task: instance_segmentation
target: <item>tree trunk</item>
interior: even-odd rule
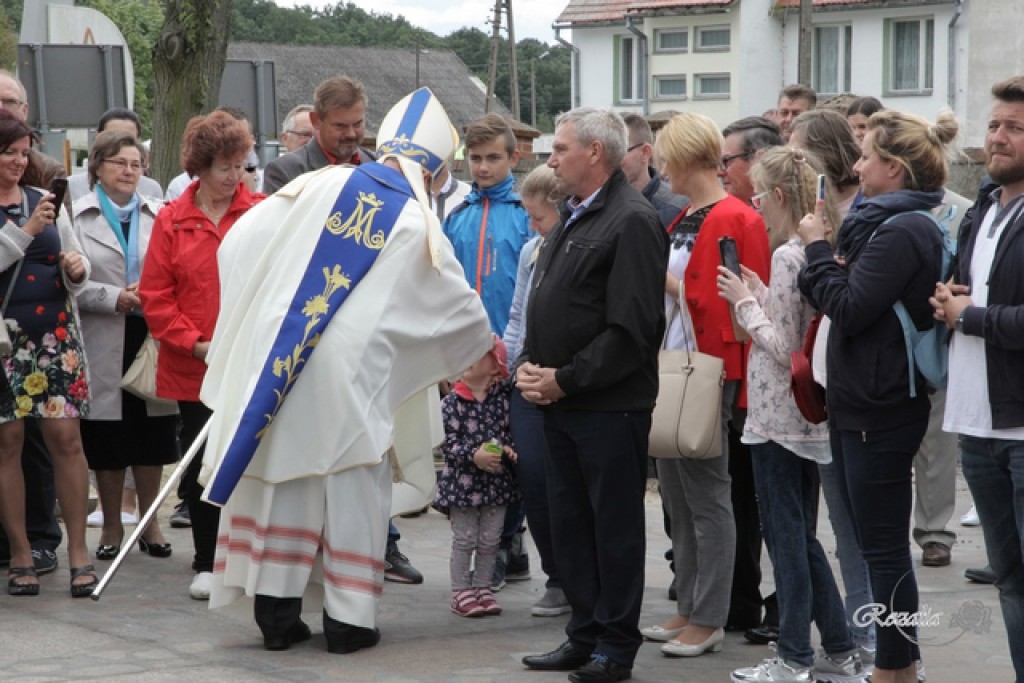
[[[153,50],[153,72],[156,88],[153,107],[153,130],[151,164],[152,174],[164,186],[181,172],[180,157],[182,134],[190,118],[209,111],[217,106],[222,76],[225,65],[231,18],[232,0],[165,0],[166,13],[161,35]]]

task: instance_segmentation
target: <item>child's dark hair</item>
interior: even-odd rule
[[[506,152],[510,157],[516,150],[516,138],[508,122],[498,114],[490,113],[474,120],[467,126],[465,136],[465,146],[468,151],[478,144],[486,144],[498,138],[504,139]]]

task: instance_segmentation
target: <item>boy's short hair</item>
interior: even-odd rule
[[[510,156],[516,151],[517,145],[516,139],[511,127],[503,117],[495,113],[491,113],[475,119],[467,126],[465,136],[465,146],[467,150],[479,144],[486,144],[498,138],[504,138],[506,152]]]

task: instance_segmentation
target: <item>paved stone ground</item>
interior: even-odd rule
[[[168,504],[160,515],[176,553],[169,559],[157,559],[134,551],[100,601],[69,599],[66,557],[61,553],[61,569],[43,579],[41,596],[14,598],[0,593],[0,679],[27,682],[74,681],[348,681],[374,683],[550,683],[566,680],[565,674],[528,672],[518,662],[523,654],[550,649],[562,641],[565,618],[530,617],[529,606],[544,591],[538,560],[533,556],[534,578],[529,581],[511,584],[497,595],[506,612],[502,616],[468,620],[449,613],[448,556],[450,533],[446,520],[435,511],[415,519],[398,519],[403,538],[400,546],[427,578],[420,587],[386,583],[379,622],[384,638],[378,647],[342,657],[326,653],[318,614],[306,615],[315,635],[312,640],[281,653],[264,652],[256,625],[247,617],[208,612],[205,603],[189,599],[191,541],[188,531],[167,528]],[[928,607],[940,625],[922,630],[928,681],[935,683],[993,682],[1014,680],[995,589],[964,581],[964,568],[985,564],[980,529],[961,529],[958,520],[971,504],[962,481],[958,483],[958,506],[950,527],[960,535],[950,568],[918,568],[922,608]],[[729,634],[723,651],[691,659],[670,659],[661,655],[656,644],[644,644],[636,662],[633,680],[643,683],[728,681],[731,669],[754,664],[770,653],[767,647],[747,645],[740,634]],[[660,501],[653,491],[647,498],[648,561],[642,626],[661,621],[675,611],[665,596],[671,576],[662,555],[668,544],[662,529]],[[950,621],[970,603],[991,612],[991,624],[981,634],[950,627]],[[821,539],[831,554],[834,545],[822,504]],[[89,546],[97,544],[99,529],[89,529]],[[766,559],[765,588],[770,591],[771,573]]]

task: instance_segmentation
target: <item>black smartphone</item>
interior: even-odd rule
[[[826,184],[826,176],[822,174],[817,175],[816,190],[816,199],[823,202],[826,198],[827,187]]]
[[[736,242],[734,238],[726,236],[719,239],[719,243],[722,265],[731,271],[737,276],[741,276],[739,256]]]
[[[68,182],[65,178],[55,178],[50,183],[49,192],[55,196],[53,201],[55,206],[54,213],[54,222],[58,217],[62,207],[67,188]]]

